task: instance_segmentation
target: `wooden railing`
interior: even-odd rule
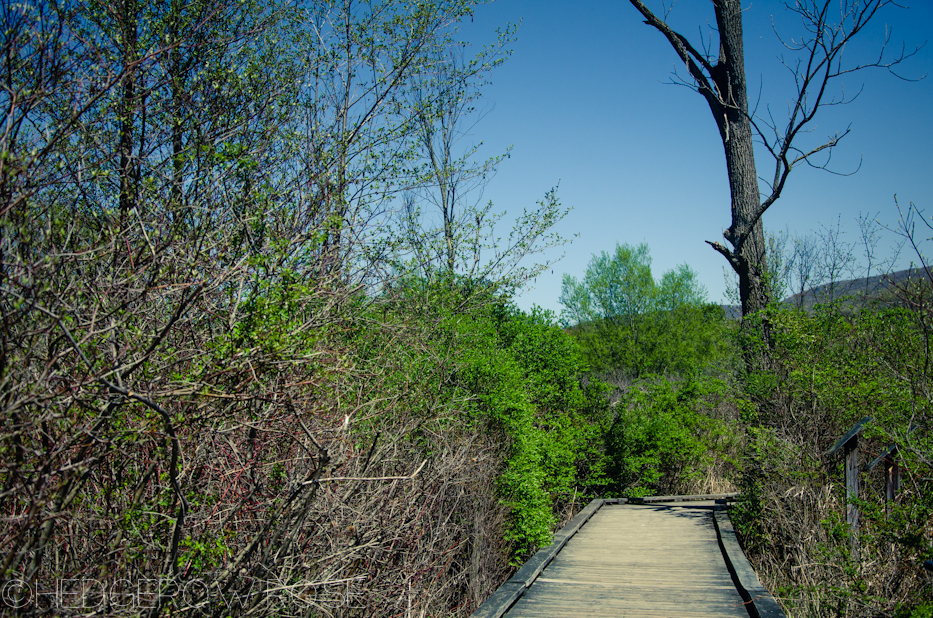
[[[859,470],[858,463],[860,434],[874,418],[866,416],[853,425],[824,455],[831,458],[841,450],[845,459],[846,517],[851,533],[853,557],[858,557],[858,538],[859,516],[858,507],[859,485]],[[885,493],[886,513],[890,504],[896,500],[900,485],[900,468],[897,457],[898,447],[897,443],[892,443],[872,461],[861,468],[861,472],[868,472],[880,464],[884,464],[885,480]],[[912,425],[907,433],[913,432],[917,427]]]

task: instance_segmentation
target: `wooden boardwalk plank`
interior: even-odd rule
[[[717,616],[747,618],[748,614],[723,560],[713,522],[711,504],[680,503],[675,505],[644,505],[604,506],[572,537],[507,614],[507,618],[560,618],[566,616],[593,618],[682,616],[691,617]]]

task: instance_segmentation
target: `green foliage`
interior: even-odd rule
[[[773,366],[747,376],[747,394],[757,405],[755,415],[745,415],[748,431],[741,499],[733,510],[733,520],[748,550],[798,615],[855,615],[851,608],[866,607],[878,615],[924,615],[926,599],[920,566],[933,546],[928,522],[933,521],[933,477],[929,377],[931,337],[926,311],[885,305],[848,313],[838,304],[817,306],[813,313],[776,305],[759,317],[769,325],[773,348]],[[828,460],[824,452],[858,420],[868,415],[874,419],[860,436],[860,526],[855,538],[845,519],[846,498],[842,457]],[[868,473],[863,465],[893,442],[900,446],[897,458],[904,479],[896,503],[886,503],[882,463]],[[859,546],[858,554],[852,553],[853,542]]]
[[[555,187],[550,190],[532,207],[526,207],[511,223],[507,237],[500,234],[506,213],[496,211],[492,202],[465,208],[454,217],[450,217],[446,228],[432,229],[420,209],[410,203],[406,204],[405,212],[401,226],[396,233],[396,268],[407,275],[426,281],[451,277],[462,282],[494,282],[502,289],[517,289],[551,266],[554,260],[528,264],[527,257],[570,242],[554,230],[554,226],[571,210],[562,206]]]
[[[435,344],[446,348],[452,363],[451,372],[440,384],[451,400],[459,400],[477,424],[502,435],[508,446],[504,466],[497,480],[499,494],[511,513],[506,536],[512,547],[512,564],[520,564],[533,550],[550,542],[551,532],[566,507],[596,495],[605,481],[602,437],[608,423],[606,389],[597,383],[581,382],[586,367],[576,341],[556,324],[553,314],[536,308],[529,314],[522,313],[488,287],[463,279],[443,277],[436,281],[409,280],[404,287],[418,297],[419,306],[436,321]]]
[[[705,302],[706,292],[697,280],[697,274],[685,264],[667,272],[656,283],[651,272],[651,260],[647,244],[637,246],[617,245],[614,255],[604,252],[593,257],[581,282],[569,275],[564,275],[561,301],[565,307],[562,318],[578,337],[590,366],[602,372],[621,372],[634,379],[653,374],[693,374],[724,361],[731,353],[723,309]]]
[[[606,437],[606,452],[610,459],[609,474],[614,492],[631,497],[651,495],[675,494],[695,481],[704,459],[716,450],[716,435],[725,429],[724,425],[702,412],[704,398],[721,392],[723,384],[714,380],[688,380],[680,384],[662,379],[655,382],[642,382],[628,390],[623,399],[615,405],[616,415]]]
[[[277,281],[257,280],[248,299],[241,303],[238,309],[239,318],[227,336],[218,342],[217,353],[222,356],[231,355],[254,348],[272,356],[307,353],[313,346],[316,339],[321,333],[314,333],[302,327],[310,312],[306,301],[313,294],[309,287],[300,283],[294,273],[287,271]]]
[[[813,314],[785,308],[772,308],[769,312],[778,367],[773,373],[774,395],[793,410],[814,435],[831,442],[834,434],[870,412],[878,425],[892,427],[907,422],[918,402],[910,384],[922,378],[924,349],[928,344],[927,336],[912,323],[911,315],[903,310],[864,311],[847,317],[836,306],[820,306]],[[900,379],[890,379],[888,370],[893,370]]]
[[[212,541],[201,539],[195,540],[188,536],[179,543],[182,550],[177,559],[179,567],[192,568],[197,572],[201,572],[217,566],[223,563],[225,557],[229,556],[230,549],[226,545],[224,539],[218,537]]]
[[[538,311],[526,317],[513,310],[498,324],[494,350],[477,350],[467,362],[464,373],[471,390],[479,397],[481,411],[494,424],[501,427],[511,442],[511,451],[499,483],[501,494],[513,513],[508,539],[513,542],[515,559],[519,562],[536,548],[549,543],[551,530],[555,523],[555,506],[573,501],[576,496],[590,496],[601,481],[602,456],[599,450],[601,412],[605,405],[596,389],[583,390],[579,383],[583,366],[572,339],[554,324],[552,316]]]
[[[897,618],[933,618],[933,602],[926,601],[922,601],[916,604],[905,604],[897,609],[894,615]]]
[[[603,319],[614,320],[635,327],[636,318],[652,311],[656,294],[656,285],[651,273],[649,248],[645,243],[635,247],[625,244],[617,246],[613,256],[605,251],[592,257],[582,282],[569,275],[564,275],[560,301],[565,307],[562,318],[566,324],[576,324]]]

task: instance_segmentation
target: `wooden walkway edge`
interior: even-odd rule
[[[731,594],[752,618],[783,618],[784,614],[772,596],[761,584],[747,560],[738,543],[724,504],[726,498],[732,498],[736,494],[721,494],[712,496],[670,496],[646,498],[636,500],[616,499],[597,499],[592,501],[555,535],[551,545],[538,551],[513,577],[500,587],[472,614],[470,618],[501,618],[514,607],[573,537],[605,506],[617,506],[630,505],[634,509],[658,510],[644,506],[659,503],[672,503],[680,501],[717,500],[716,507],[704,506],[708,521],[711,515],[721,556],[735,589]],[[542,596],[546,587],[562,583],[551,575],[545,574],[545,579],[533,589],[540,592],[531,595],[532,603],[540,608],[540,602],[535,603],[535,599]],[[604,601],[613,599],[610,589],[604,588],[603,597]],[[601,523],[607,516],[599,515],[597,527],[606,525]],[[718,569],[726,579],[723,563],[719,563]],[[554,563],[559,565],[571,557],[567,556]],[[518,605],[522,607],[529,607],[523,599]],[[567,550],[576,556],[580,550]],[[646,588],[651,588],[652,582],[645,582]],[[548,574],[553,572],[557,566],[549,569]],[[613,513],[622,513],[612,508]]]
[[[769,591],[763,586],[740,546],[725,505],[718,505],[714,510],[713,515],[724,560],[738,591],[746,604],[746,608],[751,618],[785,618],[785,614]]]

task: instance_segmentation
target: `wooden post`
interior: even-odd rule
[[[885,469],[886,475],[886,504],[895,502],[900,486],[900,468],[897,459],[893,458],[888,461]]]
[[[886,449],[879,454],[877,458],[863,468],[863,472],[868,472],[880,463],[884,463],[885,483],[885,512],[887,518],[890,513],[890,508],[897,499],[897,495],[900,489],[901,479],[901,470],[898,461],[898,447],[897,443],[891,443]],[[909,435],[918,428],[916,425],[911,424],[906,435]]]
[[[846,509],[846,517],[851,533],[853,558],[858,560],[859,556],[858,543],[858,532],[859,514],[857,505],[858,495],[858,436],[872,417],[864,417],[836,442],[832,448],[825,452],[825,456],[831,456],[842,449],[845,459]]]
[[[885,498],[886,516],[888,515],[889,507],[896,499],[900,484],[900,468],[897,459],[897,445],[893,444],[884,462],[885,482],[886,489]]]
[[[891,506],[896,500],[900,487],[901,473],[899,464],[897,459],[898,447],[896,443],[892,443],[874,460],[863,468],[863,472],[868,472],[880,463],[884,463],[885,489],[885,512],[887,518],[889,516]]]
[[[845,470],[845,476],[847,503],[847,522],[851,529],[853,536],[857,534],[859,519],[859,514],[857,504],[859,491],[858,480],[858,438],[856,434],[844,444]]]

